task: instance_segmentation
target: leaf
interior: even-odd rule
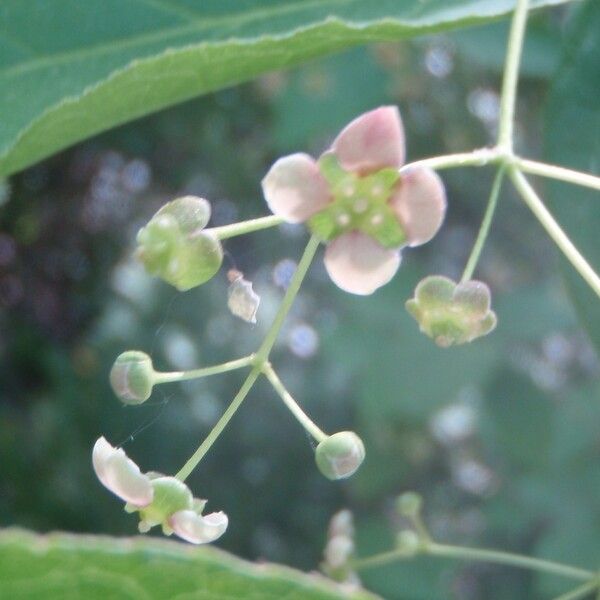
[[[546,157],[549,162],[595,174],[600,176],[600,113],[598,101],[598,90],[600,86],[600,3],[592,0],[582,5],[572,25],[570,34],[564,43],[563,67],[554,83],[546,113]],[[574,243],[588,260],[596,271],[600,270],[600,245],[598,241],[598,229],[600,222],[600,193],[590,189],[558,183],[553,183],[547,187],[552,211]],[[570,265],[564,263],[565,277],[575,305],[581,319],[596,347],[600,350],[600,300],[583,281]]]
[[[3,0],[0,13],[0,176],[13,173],[71,144],[106,129],[195,96],[245,81],[271,70],[291,67],[309,59],[362,43],[390,40],[480,23],[507,13],[514,6],[514,0],[447,0],[443,2],[421,0],[366,2],[359,0],[226,0],[198,3],[188,0],[31,0]],[[561,4],[564,0],[536,0],[534,6]]]
[[[267,564],[256,566],[211,547],[197,548],[174,542],[149,538],[118,539],[106,537],[63,534],[38,535],[23,530],[9,529],[0,533],[0,597],[14,599],[37,598],[66,600],[84,598],[88,600],[101,599],[164,599],[233,600],[237,599],[276,600],[282,599],[331,600],[344,598],[359,600],[376,599],[374,595],[364,592],[348,593],[320,576],[302,574],[286,567]]]

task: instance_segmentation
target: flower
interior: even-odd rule
[[[272,212],[290,223],[306,222],[310,230],[327,244],[325,255],[325,267],[332,280],[342,289],[354,294],[368,295],[391,280],[400,265],[400,249],[405,246],[418,246],[430,240],[441,226],[445,214],[446,200],[443,184],[435,172],[427,168],[417,166],[399,170],[404,161],[404,133],[398,109],[392,106],[384,106],[359,116],[344,128],[327,151],[317,161],[305,153],[296,153],[277,160],[262,181],[264,196]]]
[[[162,525],[163,532],[167,535],[175,534],[186,541],[196,544],[209,543],[220,537],[227,530],[228,518],[224,512],[217,512],[201,515],[207,501],[194,498],[188,487],[181,481],[174,477],[164,476],[157,473],[141,473],[139,468],[125,453],[121,448],[115,448],[102,436],[94,445],[92,456],[93,467],[101,483],[112,492],[126,502],[126,512],[139,512],[140,516],[139,531],[145,533],[153,526]]]
[[[433,339],[437,345],[444,347],[466,343],[489,333],[495,328],[497,321],[496,315],[491,309],[491,295],[488,286],[482,282],[473,280],[457,283],[446,277],[437,275],[427,277],[420,282],[415,290],[415,296],[406,302],[406,308],[419,324],[421,331]]]

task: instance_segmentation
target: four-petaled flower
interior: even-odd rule
[[[391,280],[400,265],[400,249],[405,246],[418,246],[430,240],[441,226],[445,214],[446,200],[443,184],[435,172],[422,166],[401,170],[405,156],[403,128],[398,109],[387,105],[361,115],[344,128],[327,151],[317,160],[304,153],[291,154],[276,161],[262,181],[265,198],[272,212],[290,223],[306,222],[310,230],[328,245],[325,254],[325,267],[334,283],[344,290],[355,294],[368,295]]]
[[[94,445],[92,457],[94,469],[101,483],[108,489],[126,502],[125,509],[129,512],[140,512],[139,532],[146,532],[153,526],[162,525],[163,532],[167,535],[174,533],[186,541],[196,544],[209,543],[220,537],[227,530],[228,518],[224,512],[217,512],[201,515],[207,501],[194,498],[188,487],[175,477],[164,476],[157,473],[142,473],[137,465],[120,449],[115,448],[102,436]]]

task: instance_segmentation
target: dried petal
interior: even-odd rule
[[[417,246],[425,243],[433,237],[442,224],[446,210],[446,198],[443,183],[436,173],[430,169],[422,167],[415,167],[405,171],[401,171],[401,178],[396,191],[389,203],[395,211],[406,233],[410,246]]]
[[[246,280],[240,272],[238,276],[232,279],[228,291],[228,307],[231,312],[245,321],[251,323],[256,323],[256,316],[260,301],[260,296],[253,291],[252,282]]]
[[[399,167],[404,163],[405,147],[403,127],[398,109],[394,106],[384,106],[359,116],[344,128],[333,143],[332,149],[344,169],[364,175],[388,167]]]
[[[343,235],[331,242],[327,247],[324,261],[327,272],[336,285],[345,291],[360,295],[368,295],[391,280],[398,268],[401,260],[399,251],[385,248],[370,237],[359,232],[352,232]]]
[[[95,472],[102,484],[113,493],[125,501],[139,507],[145,506],[151,503],[153,499],[153,489],[150,478],[146,475],[141,473],[139,468],[125,453],[121,448],[117,449],[111,446],[104,437],[100,437],[94,445],[92,459]]]
[[[321,174],[316,161],[307,154],[299,153],[281,158],[276,161],[262,181],[263,193],[271,211],[276,215],[291,223],[296,223],[305,221],[328,204],[330,200],[330,195],[328,183]]]

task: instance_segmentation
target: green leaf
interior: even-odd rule
[[[304,61],[354,45],[376,41],[391,40],[484,22],[507,13],[514,5],[513,0],[478,1],[464,0],[426,1],[300,0],[213,0],[200,3],[189,0],[30,0],[3,0],[0,13],[0,176],[10,174],[75,142],[106,129],[195,96],[245,81],[271,70],[291,67]],[[533,6],[560,4],[566,0],[535,0]]]
[[[15,599],[35,598],[68,600],[73,599],[158,599],[185,598],[203,600],[233,600],[237,599],[276,600],[285,599],[322,600],[349,599],[366,600],[377,598],[365,592],[347,593],[325,579],[315,575],[306,575],[285,567],[266,564],[256,566],[211,547],[198,548],[174,542],[149,538],[120,539],[104,537],[63,534],[38,535],[21,530],[6,530],[0,534],[0,597]]]
[[[598,107],[598,90],[600,86],[600,3],[592,0],[583,4],[572,25],[570,33],[564,44],[564,62],[563,67],[553,86],[546,114],[546,157],[549,162],[595,174],[600,176],[600,111]],[[548,188],[551,209],[568,234],[596,271],[600,270],[600,245],[598,241],[598,227],[600,223],[600,193],[590,189],[553,182]],[[600,350],[600,300],[566,262],[564,268],[567,283],[581,320],[595,344]]]

